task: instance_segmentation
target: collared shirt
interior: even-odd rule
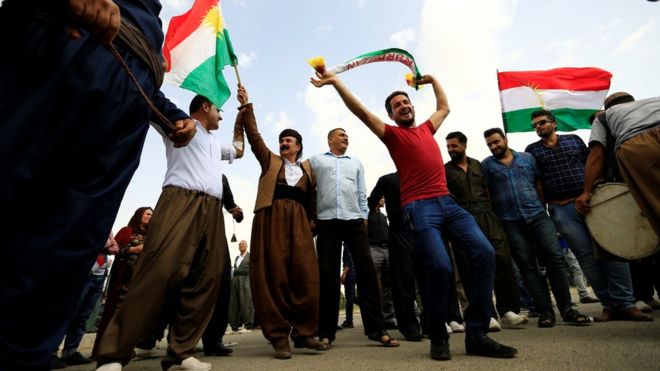
[[[465,208],[468,212],[473,213],[490,208],[490,202],[486,180],[479,161],[473,158],[467,157],[468,166],[466,172],[457,164],[451,161],[445,163],[445,170],[448,188],[451,194],[455,197],[458,204]]]
[[[287,183],[287,185],[291,186],[295,186],[302,177],[303,175],[303,171],[301,166],[301,162],[302,161],[298,160],[294,163],[290,162],[287,158],[283,158],[285,169],[285,176]]]
[[[581,138],[573,134],[566,135],[558,135],[556,145],[552,148],[547,148],[540,140],[527,146],[525,152],[529,153],[533,156],[540,171],[545,201],[549,202],[554,201],[562,201],[568,199],[577,197],[582,193],[584,186],[585,164],[588,154],[588,150]]]
[[[656,127],[660,125],[660,97],[656,97],[633,102],[615,105],[605,112],[607,124],[615,141],[615,147],[617,147],[627,140],[649,129]],[[607,133],[602,123],[597,119],[593,122],[589,141],[589,145],[593,142],[599,142],[607,149]]]
[[[241,255],[239,254],[236,258],[234,266],[234,269],[238,268],[241,264],[243,260],[247,254],[247,253],[243,255]]]
[[[483,160],[481,164],[490,192],[494,211],[501,219],[509,221],[521,219],[529,220],[546,211],[540,201],[535,185],[535,181],[540,175],[533,156],[528,153],[512,151],[513,159],[510,165],[506,165],[497,160],[494,156],[490,156]]]
[[[368,219],[368,211],[364,170],[362,164],[357,158],[346,155],[337,156],[330,152],[312,156],[309,160],[317,179],[317,219],[324,220],[338,219],[343,220]]]
[[[387,217],[389,221],[389,227],[398,230],[402,230],[404,229],[400,190],[400,179],[398,173],[391,173],[380,177],[372,191],[368,199],[369,209],[372,209],[376,207],[381,197],[385,197],[385,206],[387,213]]]
[[[195,121],[197,131],[190,143],[186,147],[176,148],[166,135],[162,135],[166,150],[167,168],[163,186],[174,186],[189,190],[198,191],[222,199],[222,169],[221,160],[228,160],[230,164],[236,156],[236,150],[232,145],[219,143],[216,137],[205,129],[199,122]]]

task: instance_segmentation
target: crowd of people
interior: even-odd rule
[[[135,356],[158,356],[155,344],[167,334],[168,347],[160,364],[167,370],[211,370],[211,365],[194,357],[201,339],[207,357],[233,354],[222,340],[228,325],[235,330],[259,327],[279,360],[292,358],[295,347],[329,352],[340,328],[354,326],[349,318],[339,327],[340,283],[356,282],[364,336],[387,349],[402,345],[387,331],[396,328],[407,342],[430,338],[430,358],[450,361],[449,332],[465,331],[466,354],[499,358],[514,358],[519,350],[489,337],[495,325],[524,326],[530,318],[520,311],[523,293],[529,293],[539,328],[554,327],[558,314],[565,323],[588,326],[593,320],[573,306],[561,237],[570,248],[603,308],[593,321],[653,321],[646,312],[660,307],[652,292],[660,290],[658,254],[633,264],[607,253],[593,241],[584,221],[598,179],[622,178],[655,233],[660,236],[660,97],[636,101],[629,93],[613,93],[604,102],[604,110],[594,116],[589,144],[572,134],[559,135],[553,111],[541,109],[532,113],[529,122],[541,139],[520,152],[509,148],[506,134],[499,127],[484,131],[484,141],[492,155],[481,161],[466,156],[468,138],[461,132],[450,132],[445,139],[451,161],[444,163],[435,135],[450,112],[447,96],[437,78],[427,74],[412,82],[433,87],[437,109],[420,125],[408,94],[397,90],[385,98],[385,107],[393,126],[369,111],[334,73],[317,71],[310,83],[316,87],[332,86],[350,111],[386,146],[398,172],[382,176],[368,197],[363,164],[348,152],[348,130],[338,127],[327,134],[328,149],[303,160],[303,138],[296,129],[282,130],[274,152],[260,133],[247,90],[240,84],[237,91],[239,106],[231,142],[221,143],[214,133],[222,120],[219,108],[205,96],[195,95],[186,114],[159,92],[163,72],[159,56],[162,35],[157,2],[71,0],[67,9],[59,2],[4,1],[0,10],[0,46],[32,57],[3,59],[0,66],[2,120],[0,142],[0,197],[10,220],[0,226],[4,241],[0,263],[0,369],[40,370],[91,362],[77,350],[94,303],[98,301],[108,270],[111,276],[92,355],[100,371],[120,370]],[[157,206],[139,208],[124,229],[108,236],[130,178],[137,167],[149,122],[162,135],[168,165]],[[222,168],[245,154],[245,138],[260,166],[249,255],[244,240],[232,268],[224,226],[223,207],[240,223],[244,212],[235,202]],[[461,314],[457,297],[457,275],[469,304]],[[115,263],[109,268],[108,255],[115,255]],[[44,310],[42,302],[58,303]],[[61,359],[56,355],[64,338]],[[346,252],[342,270],[342,246]]]

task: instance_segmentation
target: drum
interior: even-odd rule
[[[585,217],[587,226],[594,240],[607,251],[617,256],[627,259],[640,259],[654,254],[660,247],[660,240],[643,214],[630,193],[626,183],[606,183],[597,187],[593,194],[590,205],[592,209]]]

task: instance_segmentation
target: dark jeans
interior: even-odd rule
[[[356,303],[356,277],[354,271],[349,271],[345,278],[344,284],[345,304],[345,311],[346,321],[352,323],[353,321],[353,308]]]
[[[395,324],[395,310],[393,305],[391,285],[391,276],[389,252],[387,247],[377,246],[371,245],[370,248],[372,257],[379,282],[381,291],[383,313],[386,324],[387,323]]]
[[[492,313],[492,296],[495,265],[495,251],[481,231],[472,216],[463,209],[448,195],[410,202],[404,208],[404,217],[413,229],[416,237],[416,246],[421,255],[426,279],[426,286],[423,293],[427,298],[425,311],[429,314],[430,335],[431,339],[447,339],[446,324],[448,316],[448,292],[452,276],[452,264],[442,239],[442,232],[446,232],[451,239],[463,241],[461,245],[471,263],[471,287],[465,287],[470,304],[465,313],[467,337],[479,337],[486,334]]]
[[[402,230],[390,228],[389,233],[389,241],[388,245],[390,257],[390,263],[392,294],[393,302],[397,323],[399,330],[404,337],[414,335],[420,332],[420,325],[415,311],[416,289],[416,281],[422,282],[424,277],[414,244],[414,234],[408,230]],[[420,270],[415,268],[420,266]]]
[[[86,323],[91,313],[102,295],[105,279],[104,275],[97,276],[95,275],[90,275],[86,283],[79,301],[78,306],[73,319],[69,324],[64,341],[62,353],[62,357],[66,357],[76,352],[86,331]]]
[[[363,219],[349,220],[317,220],[317,252],[319,264],[320,282],[320,313],[318,337],[334,340],[337,329],[340,286],[339,273],[341,261],[342,241],[349,250],[353,259],[356,272],[357,289],[360,302],[361,315],[364,327],[365,334],[369,336],[381,336],[385,331],[385,327],[379,289],[374,266],[370,252],[367,235],[367,230]]]
[[[538,267],[537,256],[545,265],[550,283],[559,311],[563,314],[566,310],[571,308],[571,301],[566,264],[563,257],[563,252],[559,244],[555,227],[549,216],[543,211],[530,220],[503,221],[510,245],[512,254],[525,284],[534,301],[537,311],[541,313],[552,311],[552,303],[547,288],[547,282],[541,277]]]

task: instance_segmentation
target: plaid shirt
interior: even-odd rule
[[[588,155],[588,150],[581,138],[576,135],[569,134],[567,135],[558,135],[557,144],[552,148],[548,148],[544,146],[540,140],[527,146],[525,150],[533,156],[541,173],[541,178],[545,200],[547,202],[556,201],[560,201],[578,197],[583,192],[586,159]]]

